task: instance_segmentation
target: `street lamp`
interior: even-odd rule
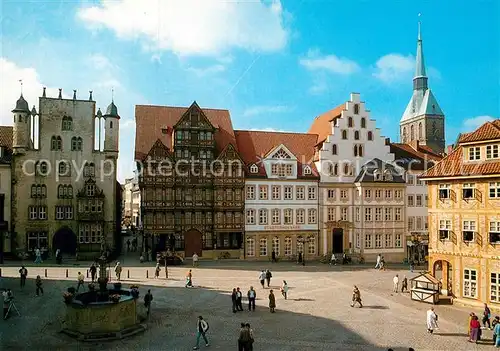
[[[302,265],[305,266],[306,247],[305,243],[306,244],[307,242],[307,244],[314,241],[315,239],[313,235],[309,235],[307,238],[299,237],[297,240],[298,243],[302,243],[303,249],[304,250],[302,258]]]

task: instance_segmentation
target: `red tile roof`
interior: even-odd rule
[[[282,144],[297,158],[298,164],[298,176],[317,178],[318,174],[314,165],[313,160],[316,142],[318,137],[316,134],[302,133],[292,133],[278,132],[258,131],[236,130],[235,134],[240,156],[247,166],[255,163],[259,168],[258,176],[265,176],[265,171],[261,162],[258,162],[267,155],[271,151]],[[310,166],[313,173],[311,176],[302,174],[302,166],[306,164]],[[253,174],[247,173],[251,176]]]
[[[443,157],[438,155],[431,149],[427,146],[423,145],[415,145],[399,143],[390,143],[391,153],[395,153],[395,159],[406,157],[412,157],[417,159],[424,160],[440,161]]]
[[[345,103],[342,104],[327,112],[323,114],[316,117],[313,122],[308,132],[308,133],[313,134],[317,134],[318,136],[317,143],[323,142],[332,132],[331,124],[330,122],[337,118],[341,117],[341,113],[345,108]]]
[[[0,126],[0,146],[2,147],[6,147],[10,149],[12,149],[13,145],[13,127],[11,126]]]
[[[136,105],[135,111],[136,125],[135,152],[135,160],[141,160],[146,156],[156,140],[160,139],[167,147],[172,148],[172,139],[173,127],[190,107],[150,106],[152,105]],[[200,109],[216,129],[215,136],[216,148],[219,153],[230,143],[236,148],[237,147],[229,111],[220,109],[210,109],[205,108]],[[198,108],[198,104],[194,103],[191,107]]]
[[[472,162],[464,162],[464,148],[463,143],[480,142],[500,139],[500,121],[496,120],[491,122],[487,122],[481,126],[475,131],[470,133],[464,134],[460,139],[459,145],[453,151],[434,166],[424,173],[421,177],[424,178],[449,177],[465,176],[500,175],[500,160],[488,160]]]
[[[460,143],[464,143],[484,141],[498,139],[500,139],[500,122],[498,119],[493,121],[485,123],[481,126],[475,131],[471,133],[467,133],[467,134],[460,138]]]

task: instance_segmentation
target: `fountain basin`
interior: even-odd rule
[[[66,304],[66,315],[64,328],[62,332],[79,339],[83,341],[98,341],[119,339],[130,336],[145,330],[146,326],[139,323],[137,315],[137,300],[132,297],[130,290],[123,290],[109,289],[104,295],[120,295],[120,299],[116,302],[110,301],[99,301],[103,293],[96,291],[92,291],[86,292],[76,295],[72,302]]]

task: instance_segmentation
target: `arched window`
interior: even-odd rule
[[[267,250],[267,238],[261,238],[259,241],[259,256],[266,256],[268,255]]]
[[[285,237],[284,242],[284,255],[287,256],[291,256],[292,254],[292,241],[291,237]]]
[[[333,173],[336,177],[338,174],[338,164],[335,164],[333,167]]]
[[[52,136],[51,139],[51,150],[57,150],[57,138],[54,136]]]
[[[347,132],[348,131],[344,130],[342,132],[342,138],[343,140],[347,140]]]
[[[357,140],[359,140],[359,131],[355,131],[354,135],[354,139]]]
[[[49,172],[48,166],[48,163],[45,161],[40,161],[35,164],[35,172],[38,174],[36,175],[47,176]]]
[[[304,175],[311,175],[312,172],[310,167],[307,165],[305,166],[304,167]]]
[[[35,197],[37,196],[36,191],[36,185],[32,185],[31,188],[31,197]]]
[[[363,118],[361,118],[361,128],[366,128],[366,120],[363,116]]]
[[[67,174],[67,164],[64,162],[60,162],[58,166],[58,174],[62,176],[68,175]]]
[[[254,173],[252,174],[258,173],[258,166],[254,164],[253,163],[250,167],[250,173]]]
[[[357,157],[358,155],[358,145],[354,145],[354,149],[353,147],[354,151],[354,156]]]
[[[280,245],[279,236],[278,238],[277,236],[273,238],[272,243],[272,249],[275,253],[277,258],[278,257],[280,256]]]
[[[297,240],[296,243],[297,249],[297,253],[303,253],[304,251],[304,245],[302,241],[303,239],[303,237],[299,235],[296,240]]]
[[[78,151],[82,151],[82,139],[83,138],[79,137],[77,139],[77,149]]]
[[[68,185],[67,188],[67,194],[68,198],[73,198],[73,190],[72,185]]]
[[[373,140],[373,135],[372,131],[368,131],[367,135],[367,139],[369,140]]]
[[[63,185],[59,185],[58,188],[58,198],[63,198],[64,196],[64,187]]]
[[[363,147],[364,146],[360,145],[358,147],[358,153],[359,157],[363,157]]]
[[[413,141],[415,138],[414,131],[414,127],[415,126],[411,125],[410,130],[410,141]]]
[[[334,144],[332,146],[332,155],[337,155],[337,146],[338,145]]]
[[[46,185],[41,185],[41,197],[45,198],[47,196],[47,192]]]
[[[247,256],[250,257],[254,257],[255,255],[255,239],[253,238],[247,238],[246,253]]]
[[[350,173],[350,169],[349,164],[346,163],[344,166],[344,175],[348,176]]]
[[[421,121],[418,125],[418,139],[421,140],[423,139],[422,130],[422,124]]]
[[[316,242],[315,238],[311,238],[308,242],[308,254],[311,255],[315,255],[316,253]]]
[[[348,127],[353,127],[353,119],[354,118],[350,117],[348,119]]]
[[[407,132],[406,127],[403,127],[402,135],[402,139],[403,143],[406,143],[407,141]]]
[[[354,114],[359,114],[359,106],[360,105],[356,104],[354,106]]]

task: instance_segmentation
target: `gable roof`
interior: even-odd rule
[[[304,177],[308,177],[317,178],[317,172],[313,162],[315,147],[318,135],[305,133],[292,133],[260,131],[236,130],[235,134],[238,147],[239,153],[243,161],[248,166],[255,163],[259,168],[259,172],[256,176],[266,176],[261,160],[271,151],[282,144],[297,158],[298,172],[297,176]],[[311,167],[312,175],[303,175],[303,167],[308,164]]]
[[[459,145],[449,154],[434,166],[422,174],[420,178],[445,178],[449,177],[466,176],[500,175],[500,160],[496,159],[490,160],[484,160],[480,162],[464,162],[464,143],[476,142],[500,139],[500,122],[498,119],[493,121],[485,123],[475,131],[464,135],[460,138]]]
[[[460,138],[460,143],[464,143],[484,141],[498,139],[500,139],[500,120],[498,119],[493,121],[485,123],[479,127],[476,131],[469,133]]]
[[[135,160],[142,160],[147,154],[157,139],[160,139],[162,143],[171,149],[173,140],[173,127],[190,107],[155,106],[149,105],[136,105],[135,109],[136,127],[135,150]],[[216,148],[218,154],[230,143],[237,147],[229,111],[221,109],[212,109],[202,108],[201,110],[216,129],[215,136]]]
[[[445,116],[430,88],[424,91],[420,90],[414,90],[413,94],[405,110],[401,119],[401,123],[402,122],[406,121],[418,116],[428,115],[432,115]]]
[[[408,170],[411,168],[411,170],[425,170],[442,159],[443,157],[434,153],[430,148],[424,145],[414,144],[390,143],[390,152],[395,155],[395,162],[400,166]]]
[[[316,144],[323,142],[328,136],[328,135],[332,134],[331,121],[335,120],[336,118],[340,118],[342,111],[345,110],[345,103],[342,103],[333,109],[326,112],[316,117],[313,122],[308,132],[308,133],[318,135]]]

